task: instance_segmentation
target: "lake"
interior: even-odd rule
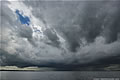
[[[107,78],[104,80],[114,80],[111,78],[117,78],[118,79],[117,80],[120,80],[120,79],[119,79],[118,78],[120,78],[120,73],[120,72],[114,71],[115,72],[106,71],[108,72],[101,71],[97,72],[99,71],[45,71],[41,72],[29,71],[0,71],[0,80],[103,80],[101,79],[96,79],[99,78]]]

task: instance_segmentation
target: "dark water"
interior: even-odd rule
[[[110,78],[120,78],[120,72],[100,72],[94,71],[95,72],[88,71],[90,72],[84,71],[56,71],[40,72],[36,72],[28,71],[30,72],[26,71],[28,72],[18,71],[13,72],[15,71],[1,71],[0,74],[0,80],[95,80],[95,78],[109,78],[107,79],[105,80],[111,80]]]

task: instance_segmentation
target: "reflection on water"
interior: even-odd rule
[[[115,78],[120,78],[120,72],[100,72],[102,71],[98,72],[93,71],[95,72],[88,71],[90,72],[85,71],[87,72],[75,71],[77,72],[73,71],[55,71],[37,72],[25,71],[27,72],[21,71],[1,71],[0,74],[0,80],[93,80],[95,78],[101,78],[99,77],[104,78],[113,78],[117,77]]]

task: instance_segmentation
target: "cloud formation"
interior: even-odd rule
[[[0,64],[5,66],[17,66],[21,67],[30,66],[37,66],[60,67],[77,67],[81,67],[82,65],[89,66],[96,66],[96,64],[102,65],[119,64],[120,48],[120,25],[119,21],[120,19],[119,12],[120,14],[119,5],[120,3],[117,1],[99,1],[101,2],[93,1],[39,1],[24,1],[12,2],[5,1],[7,2],[3,2],[0,14],[1,14],[1,32],[0,36],[2,36],[1,41],[1,50],[0,48],[1,53]],[[17,18],[15,11],[17,9],[23,13],[24,15],[29,17],[30,21],[29,25],[21,24],[19,20]],[[34,31],[36,30],[40,30],[38,32]],[[12,6],[16,4],[16,7]]]

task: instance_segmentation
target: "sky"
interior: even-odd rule
[[[27,24],[29,26],[30,19],[28,19],[30,18],[26,16],[22,16],[22,14],[20,14],[19,10],[16,10],[15,12],[18,16],[18,22],[20,19],[21,24]]]
[[[120,22],[119,24],[120,18],[120,7],[119,9],[120,2],[116,0],[116,1],[109,0],[105,1],[104,0],[96,1],[78,1],[57,1],[59,0],[53,1],[28,1],[30,0],[22,1],[17,0],[15,1],[11,1],[7,0],[9,1],[1,1],[0,20],[1,29],[0,33],[1,41],[0,53],[1,57],[0,58],[0,62],[1,66],[14,66],[22,68],[27,67],[50,67],[55,68],[58,70],[103,70],[107,67],[115,66],[119,66],[120,64],[119,59],[120,61]]]

